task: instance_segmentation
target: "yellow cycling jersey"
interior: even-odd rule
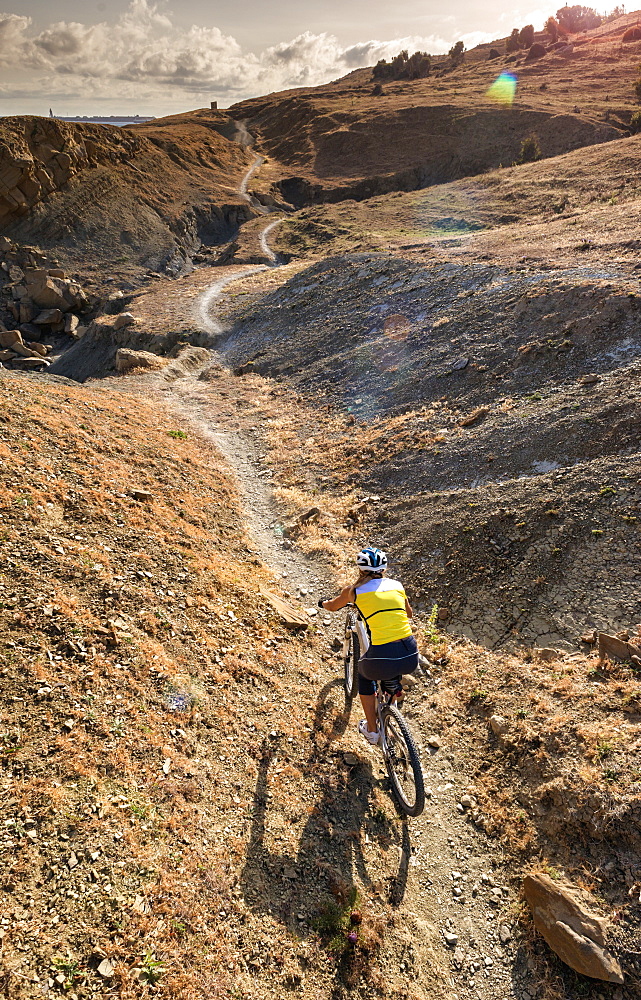
[[[369,581],[355,588],[355,603],[366,623],[370,636],[372,645],[380,645],[406,638],[412,634],[411,626],[405,609],[406,595],[401,583],[392,579],[381,578]]]

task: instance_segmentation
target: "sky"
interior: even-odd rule
[[[443,53],[461,38],[467,47],[508,34],[512,28],[532,22],[538,31],[556,7],[528,6],[489,6],[484,0],[451,0],[448,5],[407,0],[402,6],[385,0],[324,0],[323,4],[304,5],[300,0],[140,0],[13,0],[0,0],[6,10],[0,9],[0,115],[30,114],[83,115],[135,114],[156,116],[207,106],[214,99],[224,108],[239,100],[293,87],[319,85],[405,49]]]

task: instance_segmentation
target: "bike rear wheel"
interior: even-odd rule
[[[344,673],[344,685],[346,697],[351,700],[354,696],[356,685],[356,678],[358,670],[358,662],[360,658],[360,646],[357,634],[352,629],[355,619],[352,614],[348,614],[346,624],[345,635],[343,645]]]
[[[424,777],[417,748],[406,721],[394,705],[386,705],[382,710],[382,718],[384,741],[382,748],[384,753],[388,773],[395,796],[402,811],[408,816],[416,817],[422,813],[425,805]]]

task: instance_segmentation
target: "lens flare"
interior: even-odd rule
[[[498,103],[508,106],[512,105],[516,94],[517,82],[517,78],[515,74],[508,72],[502,72],[488,89],[485,96]]]
[[[411,325],[407,317],[401,314],[394,314],[387,317],[384,322],[383,327],[384,334],[392,340],[405,340],[411,331]]]

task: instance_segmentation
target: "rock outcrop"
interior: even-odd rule
[[[92,297],[75,281],[67,277],[59,267],[49,267],[47,257],[38,248],[18,246],[6,237],[0,237],[0,346],[3,350],[0,362],[11,367],[42,367],[50,364],[45,358],[52,348],[52,343],[40,343],[41,339],[66,335],[78,340],[82,333],[79,316],[88,313],[98,300]]]
[[[525,876],[523,892],[532,912],[536,929],[541,933],[549,946],[566,964],[579,973],[599,980],[621,984],[624,980],[621,968],[617,960],[608,950],[605,943],[605,937],[608,921],[587,908],[570,888],[554,881],[544,873]]]
[[[226,113],[204,110],[124,128],[63,121],[32,116],[4,118],[0,123],[0,230],[21,242],[54,247],[62,262],[81,259],[106,260],[177,274],[190,267],[188,259],[204,243],[217,245],[232,239],[239,225],[256,213],[237,191],[253,155],[240,143],[226,138],[220,131],[232,123]]]
[[[122,374],[138,369],[157,370],[163,367],[168,363],[167,360],[148,352],[142,351],[136,351],[125,348],[120,348],[116,350],[115,362],[116,370]]]
[[[6,117],[2,123],[2,142],[0,146],[0,227],[28,212],[43,199],[63,187],[82,170],[106,163],[116,164],[128,161],[140,151],[144,143],[136,134],[116,127],[68,123],[55,119],[28,117]]]

